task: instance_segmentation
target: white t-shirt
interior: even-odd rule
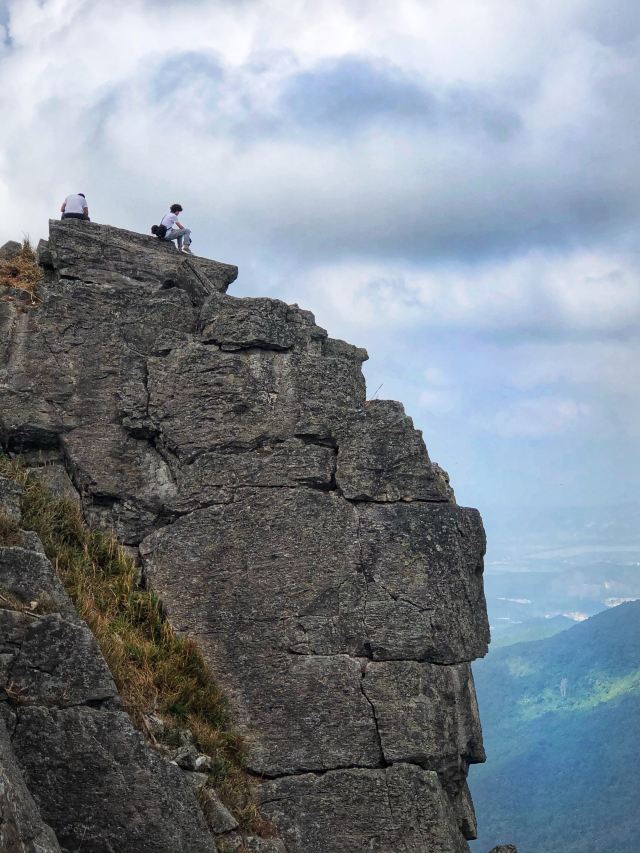
[[[70,194],[65,200],[65,213],[73,213],[82,214],[85,207],[88,207],[86,200],[81,194]]]
[[[177,227],[175,223],[179,220],[177,214],[171,212],[162,217],[161,224],[165,226],[168,232]]]

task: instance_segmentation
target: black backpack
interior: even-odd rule
[[[151,233],[155,235],[159,239],[163,240],[165,238],[167,231],[167,227],[162,224],[158,225],[153,225],[151,228]]]

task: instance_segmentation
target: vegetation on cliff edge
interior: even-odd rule
[[[232,724],[225,699],[195,643],[177,635],[165,617],[158,599],[153,592],[140,587],[138,567],[114,538],[86,527],[80,508],[72,501],[55,498],[49,490],[16,462],[0,454],[0,473],[20,483],[24,490],[22,500],[22,527],[36,532],[80,615],[92,630],[106,659],[124,703],[136,726],[156,745],[177,746],[187,728],[195,737],[197,747],[214,760],[209,783],[239,821],[241,829],[259,835],[271,835],[271,826],[261,818],[251,795],[251,779],[243,769],[244,747]],[[7,518],[6,533],[12,545],[20,530]],[[149,726],[154,717],[161,719],[163,726]]]
[[[11,547],[23,545],[23,535],[20,527],[17,522],[0,510],[0,547]]]
[[[42,276],[42,272],[37,262],[35,253],[28,238],[24,238],[21,249],[15,255],[9,258],[0,258],[0,287],[10,287],[25,291],[30,295],[33,304],[36,298],[36,288]]]

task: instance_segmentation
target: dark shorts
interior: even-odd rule
[[[70,218],[77,219],[81,219],[89,221],[89,217],[84,214],[78,213],[63,213],[61,218],[64,219]]]

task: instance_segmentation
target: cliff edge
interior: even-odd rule
[[[233,298],[225,293],[237,274],[236,267],[182,254],[152,238],[93,223],[51,221],[49,238],[37,251],[43,273],[38,306],[24,311],[16,301],[0,303],[0,440],[8,452],[43,451],[66,466],[89,522],[115,531],[121,542],[140,552],[144,582],[157,592],[175,629],[195,639],[227,693],[248,745],[248,770],[257,778],[262,813],[275,824],[288,853],[467,851],[476,821],[466,782],[469,764],[485,760],[470,661],[486,653],[489,634],[482,583],[484,534],[478,511],[457,506],[445,474],[431,462],[421,437],[397,402],[367,401],[361,367],[365,351],[329,337],[308,312],[272,299]],[[82,850],[99,850],[88,837]]]

